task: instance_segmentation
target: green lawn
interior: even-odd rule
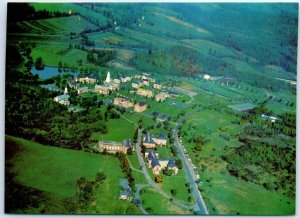
[[[193,204],[195,203],[194,196],[193,198],[191,194],[189,194],[187,189],[185,185],[187,183],[185,175],[182,169],[180,170],[179,170],[177,175],[169,176],[163,175],[163,182],[160,184],[157,185],[168,194],[171,195],[171,189],[173,189],[177,191],[177,193],[172,197],[175,199],[177,199],[182,201],[185,203]],[[191,196],[192,198],[192,202],[188,202],[188,197]]]
[[[15,157],[13,161],[15,165],[12,171],[16,173],[16,180],[20,183],[27,186],[54,193],[61,196],[67,197],[74,196],[76,191],[76,180],[81,177],[84,177],[88,179],[93,179],[98,171],[101,170],[113,177],[117,176],[121,176],[121,172],[118,166],[118,162],[114,157],[91,154],[84,152],[64,149],[55,147],[45,146],[26,140],[9,136],[7,138],[16,142],[22,146],[23,150]],[[104,168],[105,165],[110,165],[113,167],[109,170]]]
[[[91,135],[91,139],[96,140],[105,140],[118,141],[122,141],[125,139],[132,139],[137,126],[131,123],[127,120],[122,117],[118,118],[120,119],[109,119],[108,124],[108,134],[94,133]]]
[[[132,173],[135,180],[135,184],[148,184],[146,179],[143,173],[142,172],[138,172],[134,170],[133,169]]]
[[[184,214],[191,214],[191,212],[190,211],[183,208],[180,208],[169,200],[165,198],[154,190],[155,189],[149,188],[143,188],[142,190],[143,194],[141,196],[144,208],[147,210],[147,208],[151,208],[151,212],[149,211],[150,214],[160,215],[177,214],[175,215]]]
[[[209,209],[210,214],[227,215],[234,215],[238,213],[244,215],[292,215],[295,211],[295,201],[292,199],[281,195],[275,192],[269,191],[260,186],[252,183],[237,179],[236,178],[226,174],[222,174],[209,171],[205,173],[205,176],[211,178],[211,183],[204,182],[203,186],[204,190],[203,195],[205,197],[205,201]]]
[[[124,177],[121,171],[118,160],[112,156],[105,156],[98,154],[94,154],[81,151],[77,151],[54,147],[46,146],[16,137],[6,136],[6,140],[11,140],[17,143],[21,147],[21,151],[12,160],[13,166],[12,170],[16,176],[15,178],[18,183],[32,188],[51,193],[59,197],[74,197],[76,192],[76,182],[80,177],[84,177],[90,180],[94,179],[97,172],[101,170],[104,172],[107,177],[105,181],[97,192],[97,199],[91,206],[87,212],[88,213],[114,214],[117,213],[124,214],[130,202],[121,202],[119,199],[119,180]],[[96,208],[91,208],[93,204]],[[86,211],[80,211],[84,213]]]
[[[173,157],[173,155],[169,147],[167,146],[168,147],[164,146],[158,146],[157,151],[159,155],[159,158],[169,158]]]
[[[78,60],[82,59],[84,67],[85,66],[90,66],[87,62],[86,55],[87,57],[87,52],[85,51],[80,50],[76,49],[68,49],[68,45],[66,43],[65,47],[64,45],[56,45],[51,46],[45,45],[39,45],[32,49],[32,53],[31,54],[34,61],[38,57],[42,57],[43,61],[44,61],[45,65],[57,67],[60,60],[64,65],[64,63],[68,64],[69,67],[76,66],[77,66],[77,60]]]
[[[138,159],[136,151],[131,155],[129,155],[127,156],[131,164],[134,168],[139,170],[140,169],[140,165]]]

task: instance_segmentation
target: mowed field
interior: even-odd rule
[[[90,66],[88,65],[86,57],[88,52],[77,49],[69,49],[67,44],[63,44],[61,45],[57,45],[53,46],[43,45],[38,46],[33,49],[31,54],[34,61],[35,59],[41,56],[46,66],[52,66],[57,67],[60,61],[64,64],[64,63],[68,64],[69,67],[77,66],[77,60],[82,60],[84,66]]]
[[[143,188],[142,190],[141,199],[143,203],[145,209],[155,215],[162,215],[175,214],[180,215],[180,214],[184,215],[191,214],[190,210],[180,208],[175,204],[170,201],[170,200],[165,198],[154,190],[155,189],[149,188]]]
[[[118,160],[114,157],[110,156],[106,156],[79,151],[70,150],[61,148],[46,146],[16,137],[6,136],[6,140],[10,140],[18,144],[22,150],[13,158],[12,162],[13,166],[11,170],[16,175],[15,180],[22,185],[39,190],[47,193],[51,193],[59,197],[65,198],[74,197],[76,192],[76,182],[80,177],[84,177],[90,180],[94,180],[96,173],[100,171],[103,171],[107,177],[106,179],[97,192],[97,199],[94,210],[89,210],[89,213],[114,214],[117,210],[120,214],[124,214],[129,204],[128,202],[120,203],[119,200],[119,182],[124,176],[120,169]]]
[[[52,18],[39,20],[27,21],[20,22],[18,25],[26,32],[35,33],[42,33],[55,34],[68,33],[72,32],[77,34],[87,29],[96,29],[97,27],[82,17],[78,15],[74,16],[56,18]]]
[[[227,215],[235,215],[239,214],[244,215],[293,215],[295,212],[295,207],[294,200],[290,198],[274,192],[265,189],[258,185],[238,179],[227,174],[223,174],[211,172],[207,172],[203,175],[211,179],[211,183],[204,182],[203,185],[204,190],[202,194],[209,209],[210,214]]]
[[[183,125],[183,130],[188,133],[183,136],[183,141],[186,149],[196,167],[200,173],[200,178],[203,183],[201,186],[203,196],[210,214],[227,215],[234,215],[238,214],[245,215],[282,215],[293,214],[295,209],[294,199],[282,195],[272,191],[267,190],[261,186],[235,178],[228,173],[226,167],[226,162],[222,160],[222,156],[225,152],[224,147],[236,147],[240,145],[238,140],[233,136],[241,132],[241,126],[230,122],[236,120],[235,116],[227,114],[221,111],[205,110],[193,114]],[[211,140],[201,147],[201,151],[197,151],[193,150],[195,144],[187,140],[200,134]],[[222,134],[229,136],[227,140],[221,137]]]
[[[118,141],[122,141],[126,139],[132,139],[135,131],[138,126],[137,126],[136,122],[129,120],[126,116],[122,116],[118,119],[109,119],[107,124],[108,128],[108,132],[107,134],[93,133],[91,137],[91,139],[96,140],[103,140]]]

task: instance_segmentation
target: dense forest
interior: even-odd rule
[[[263,186],[267,189],[272,190],[294,197],[295,193],[296,157],[295,137],[296,131],[296,117],[295,113],[286,113],[280,116],[275,123],[267,120],[263,120],[260,116],[261,112],[267,112],[266,108],[260,107],[262,108],[255,108],[253,114],[245,114],[240,122],[244,127],[242,133],[238,134],[239,141],[243,144],[239,147],[235,148],[227,148],[227,154],[222,156],[224,160],[228,162],[227,168],[230,174],[241,179],[254,182]]]

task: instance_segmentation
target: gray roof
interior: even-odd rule
[[[120,195],[125,195],[126,196],[131,195],[132,192],[130,187],[127,187],[124,191],[120,191]]]
[[[123,146],[125,147],[132,148],[133,147],[132,142],[130,139],[125,139],[123,142]]]
[[[169,120],[171,117],[171,116],[160,113],[157,114],[157,119],[165,120]]]
[[[170,168],[172,168],[176,166],[176,164],[174,163],[176,163],[175,159],[170,159],[172,160],[169,160],[167,167]]]
[[[60,91],[60,89],[54,84],[45,84],[47,85],[42,84],[42,85],[39,86],[46,89],[47,89],[51,91]]]
[[[146,102],[142,102],[138,103],[140,105],[138,106],[142,106],[146,105]]]
[[[161,132],[160,135],[155,137],[155,138],[160,139],[167,140],[167,138],[165,134]]]
[[[148,158],[151,159],[157,159],[157,157],[154,151],[150,151],[148,155]]]
[[[108,104],[112,103],[112,99],[108,98],[104,100],[104,104],[106,105],[110,105]]]
[[[256,106],[250,103],[242,103],[244,104],[229,105],[229,107],[235,110],[240,111],[251,110]]]
[[[67,100],[71,97],[68,95],[58,95],[60,96],[55,96],[60,100]]]
[[[152,134],[148,132],[148,133],[145,134],[145,138],[144,142],[146,143],[150,143],[155,144],[155,143],[152,138],[154,136]]]
[[[139,80],[135,78],[133,80],[132,78],[132,83],[139,83]]]
[[[97,89],[107,90],[110,88],[107,86],[97,85],[96,84],[95,89],[99,88]]]
[[[127,179],[121,179],[120,182],[120,186],[124,189],[126,189],[127,188],[129,184]]]
[[[160,166],[159,162],[157,158],[153,158],[151,162],[151,164],[152,168],[156,166]]]

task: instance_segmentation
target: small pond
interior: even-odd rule
[[[39,78],[44,79],[48,79],[58,74],[62,75],[65,74],[71,74],[75,76],[77,76],[78,72],[70,72],[72,71],[67,72],[63,72],[59,73],[57,67],[46,67],[42,70],[37,70],[34,67],[31,69],[31,73],[39,75]]]

